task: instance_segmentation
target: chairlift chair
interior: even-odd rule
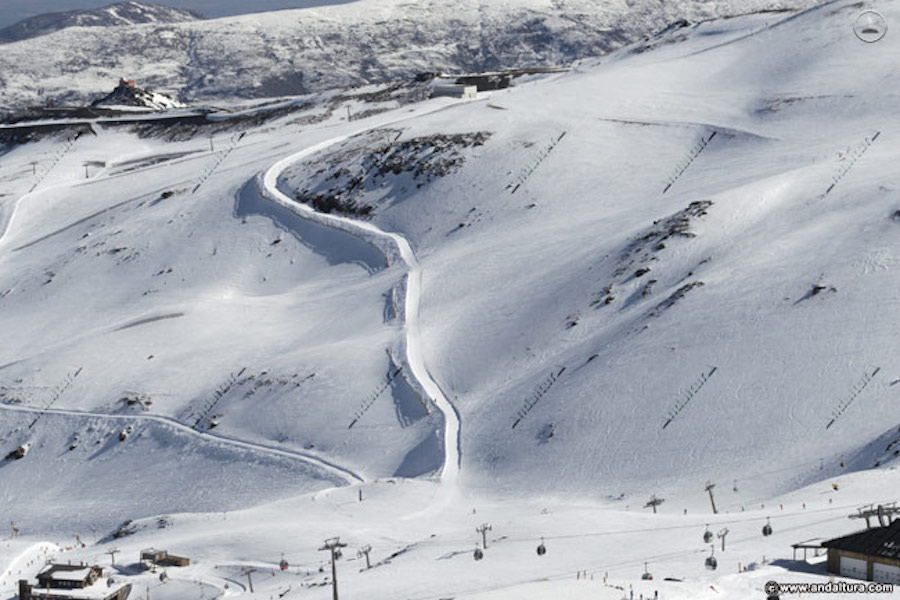
[[[707,528],[703,535],[703,539],[704,543],[709,543],[711,542],[713,538],[713,534],[712,533],[708,528],[708,523],[706,526]]]
[[[288,569],[289,565],[289,564],[285,559],[283,553],[279,564],[279,566],[281,571],[284,571]]]
[[[483,559],[483,552],[480,548],[476,546],[476,548],[474,552],[474,560],[478,561]]]
[[[642,580],[652,580],[653,578],[652,574],[649,571],[647,567],[648,563],[645,563],[645,568],[644,572],[641,577]]]
[[[767,522],[762,529],[762,533],[764,537],[768,537],[768,536],[772,535],[773,531],[770,522],[770,520],[767,516]]]
[[[536,552],[538,556],[542,556],[546,554],[546,547],[544,541],[542,537],[540,545],[537,547]]]
[[[714,555],[714,545],[711,545],[711,555],[705,559],[705,565],[707,569],[712,570],[716,570],[718,565],[717,566],[717,561]]]

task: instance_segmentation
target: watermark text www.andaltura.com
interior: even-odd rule
[[[764,589],[768,595],[791,594],[820,594],[836,593],[851,594],[855,593],[864,594],[888,594],[894,592],[894,585],[885,583],[832,581],[823,583],[782,583],[770,581],[765,584]]]

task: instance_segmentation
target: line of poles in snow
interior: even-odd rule
[[[78,132],[72,137],[68,138],[62,150],[58,152],[56,156],[46,170],[37,178],[35,182],[29,190],[29,193],[34,191],[67,154],[69,153],[74,146],[75,142],[81,137],[82,132]],[[32,162],[33,174],[36,175],[37,171],[36,166],[38,162]]]
[[[847,174],[877,139],[880,135],[881,131],[877,131],[871,138],[866,137],[863,143],[849,151],[847,155],[840,157],[843,159],[849,156],[849,161],[842,165],[832,179],[832,182],[820,198],[826,197]]]
[[[542,148],[533,164],[526,168],[522,169],[516,180],[514,185],[512,184],[508,185],[507,188],[512,187],[511,194],[515,194],[518,189],[522,186],[537,168],[556,147],[568,131],[563,131],[559,136],[553,139],[546,147]]]

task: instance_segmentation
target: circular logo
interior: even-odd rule
[[[868,10],[861,13],[857,18],[854,24],[854,33],[860,40],[866,43],[873,43],[882,39],[885,35],[887,31],[887,23],[883,16],[877,12],[872,10]]]

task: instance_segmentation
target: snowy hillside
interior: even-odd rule
[[[342,597],[393,600],[568,598],[660,597],[665,600],[762,598],[765,582],[826,582],[825,564],[792,559],[790,543],[847,534],[862,525],[846,518],[861,505],[899,500],[898,445],[900,237],[897,35],[869,45],[856,38],[852,26],[861,9],[877,9],[893,24],[900,15],[896,2],[833,0],[813,9],[682,24],[565,72],[528,77],[512,88],[467,100],[431,98],[422,85],[381,85],[250,104],[232,113],[135,115],[0,126],[0,329],[0,510],[21,535],[0,542],[0,598],[11,598],[19,575],[33,577],[45,557],[110,564],[104,552],[121,550],[114,577],[158,598],[331,598],[330,573],[321,541],[338,535],[348,545],[339,563]],[[167,582],[133,564],[147,546],[192,556],[191,567],[167,569]],[[715,550],[719,570],[704,569],[704,530],[728,536]],[[709,483],[719,512],[711,514]],[[646,503],[664,499],[655,515]],[[776,533],[760,534],[769,518]]]
[[[512,2],[485,2],[470,0],[449,4],[435,0],[411,3],[398,0],[361,0],[345,4],[202,21],[109,28],[71,28],[43,37],[0,47],[0,106],[25,106],[51,99],[58,105],[85,103],[121,76],[140,81],[150,88],[193,101],[212,101],[235,97],[267,97],[302,93],[331,87],[409,78],[420,72],[474,72],[504,68],[564,65],[642,38],[679,19],[697,20],[767,8],[802,7],[815,3],[811,0],[731,0],[713,3],[690,0],[675,2],[604,0],[528,0]]]
[[[45,14],[25,19],[0,30],[0,42],[12,42],[37,37],[71,27],[112,27],[151,23],[159,24],[174,23],[197,20],[198,16],[190,11],[174,8],[136,2],[118,2],[99,9],[89,10],[77,10]]]

